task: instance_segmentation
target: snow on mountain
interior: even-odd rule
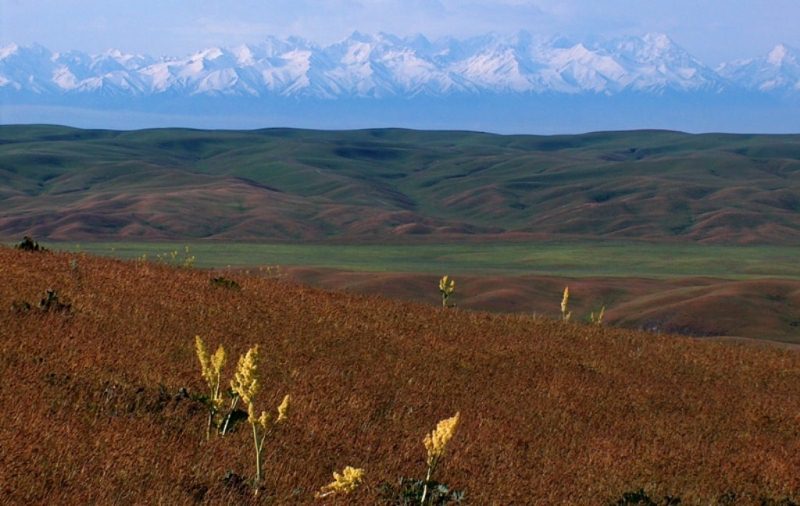
[[[443,96],[454,94],[519,94],[542,93],[611,95],[626,92],[657,94],[668,92],[723,92],[734,87],[762,92],[783,91],[800,92],[800,58],[797,51],[781,44],[763,58],[731,62],[712,70],[662,33],[597,42],[575,42],[563,38],[539,39],[524,31],[508,36],[492,34],[461,40],[447,38],[431,41],[421,36],[403,38],[383,33],[372,35],[356,32],[340,42],[322,47],[296,37],[285,39],[269,37],[261,43],[230,48],[210,47],[186,56],[155,58],[112,50],[95,56],[77,51],[54,53],[39,45],[21,47],[14,44],[0,48],[0,91],[65,96],[88,94],[122,96],[187,95],[265,97],[269,96],[326,98]]]
[[[55,78],[60,75],[58,65],[52,61],[53,53],[40,45],[22,46],[11,44],[0,49],[0,76],[3,82],[2,87],[16,91],[26,91],[41,94],[55,92],[59,89]],[[69,77],[62,77],[63,80]]]
[[[721,65],[716,69],[719,74],[739,84],[747,89],[765,92],[800,92],[800,51],[783,44],[778,44],[766,55],[759,58],[744,60],[739,60]]]
[[[718,74],[698,60],[664,34],[650,33],[642,37],[627,37],[611,43],[606,46],[608,50],[625,68],[630,79],[626,86],[632,90],[658,92],[670,89],[684,91],[721,91],[725,84]]]

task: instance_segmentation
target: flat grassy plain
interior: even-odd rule
[[[116,242],[44,243],[54,249],[131,259],[146,255],[153,261],[160,254],[169,262],[178,263],[186,256],[185,247],[189,247],[189,255],[196,257],[195,266],[210,268],[256,268],[260,266],[300,266],[371,272],[454,274],[542,275],[572,277],[644,277],[655,278],[710,277],[724,279],[746,279],[767,278],[800,279],[800,266],[797,247],[761,245],[711,245],[670,243],[574,241],[570,242],[532,242],[370,245],[229,243],[213,242]],[[174,262],[169,256],[174,250],[179,254]]]
[[[7,408],[0,430],[0,488],[4,504],[312,504],[314,492],[347,464],[365,468],[365,484],[352,496],[335,500],[331,504],[380,504],[381,484],[403,476],[421,477],[425,469],[424,435],[440,420],[460,411],[462,420],[437,476],[442,482],[466,492],[470,504],[611,504],[628,492],[642,489],[655,500],[678,495],[686,505],[739,504],[797,504],[800,498],[800,353],[560,322],[524,315],[498,315],[319,290],[283,280],[231,271],[240,291],[211,285],[208,271],[66,253],[27,253],[0,246],[0,382],[0,403]],[[288,392],[293,400],[288,421],[269,438],[265,447],[265,490],[258,499],[235,479],[253,474],[252,435],[239,425],[230,435],[205,442],[206,409],[194,397],[206,390],[193,348],[197,333],[214,349],[223,342],[230,356],[224,374],[229,379],[235,358],[255,343],[262,349],[264,387],[256,402],[272,410]],[[48,287],[72,305],[70,312],[44,312],[34,307]],[[30,311],[12,310],[15,300],[33,303]]]

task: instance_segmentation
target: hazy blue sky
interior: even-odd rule
[[[510,33],[522,29],[545,36],[560,34],[578,39],[643,33],[651,31],[663,32],[710,65],[725,60],[763,55],[779,41],[800,48],[800,0],[272,0],[0,0],[0,43],[40,43],[54,50],[79,49],[92,52],[113,48],[156,55],[179,55],[208,46],[257,42],[268,35],[284,36],[299,35],[316,42],[327,43],[342,39],[355,30],[371,33],[382,31],[402,35],[421,33],[432,38],[447,35],[461,37],[488,32]]]

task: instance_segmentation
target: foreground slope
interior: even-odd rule
[[[335,132],[279,129],[248,131],[147,130],[130,132],[87,130],[50,126],[1,126],[0,131],[0,236],[16,238],[24,234],[63,240],[110,238],[178,239],[197,238],[268,240],[385,240],[396,237],[505,236],[635,238],[730,243],[800,244],[800,135],[694,135],[665,131],[606,132],[571,136],[505,136],[464,132],[428,132],[391,129]]]
[[[317,290],[272,279],[237,276],[241,291],[210,286],[210,272],[65,254],[38,254],[0,248],[0,380],[0,400],[8,409],[0,428],[0,489],[9,503],[138,503],[247,502],[251,494],[222,480],[227,470],[244,475],[251,473],[251,441],[246,429],[205,444],[203,407],[177,394],[181,387],[196,395],[204,390],[193,351],[193,335],[202,334],[213,348],[223,341],[232,357],[259,343],[264,355],[264,406],[275,406],[286,392],[295,400],[289,421],[267,442],[265,502],[308,503],[333,470],[352,464],[366,468],[367,482],[351,501],[374,505],[381,482],[424,473],[423,435],[439,420],[460,410],[462,421],[440,473],[442,481],[467,492],[473,504],[605,504],[641,487],[651,496],[678,495],[688,504],[711,504],[724,496],[740,504],[759,504],[762,498],[800,500],[800,353],[560,323],[521,316],[490,315]],[[72,304],[71,314],[10,311],[15,300],[35,302],[48,287]]]

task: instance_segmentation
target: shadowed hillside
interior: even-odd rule
[[[507,136],[462,132],[429,132],[392,129],[332,132],[278,129],[250,131],[146,130],[129,132],[82,130],[52,126],[1,126],[0,131],[0,236],[16,238],[26,233],[50,239],[129,238],[158,239],[200,238],[270,240],[385,240],[396,237],[477,237],[492,233],[495,238],[529,236],[628,238],[710,242],[800,244],[800,136],[689,134],[665,131],[609,132],[570,136]]]
[[[800,353],[563,323],[517,315],[494,315],[313,289],[278,280],[227,273],[241,289],[211,285],[212,272],[65,253],[23,252],[0,247],[0,380],[0,402],[9,408],[0,427],[0,489],[5,503],[93,504],[312,503],[313,493],[330,480],[331,472],[350,464],[366,469],[365,483],[354,495],[333,504],[377,504],[382,483],[425,473],[424,435],[440,420],[460,411],[462,420],[437,476],[453,488],[465,490],[470,504],[608,504],[641,487],[651,497],[679,496],[685,504],[791,504],[800,500]],[[230,357],[226,377],[238,355],[257,343],[263,352],[263,390],[258,396],[265,406],[275,406],[286,392],[293,398],[289,420],[268,439],[265,449],[265,491],[258,501],[233,478],[252,474],[252,435],[241,428],[205,443],[205,409],[194,397],[205,390],[194,351],[194,334],[202,335],[212,349],[224,342]],[[36,303],[49,288],[68,308],[38,309]]]

